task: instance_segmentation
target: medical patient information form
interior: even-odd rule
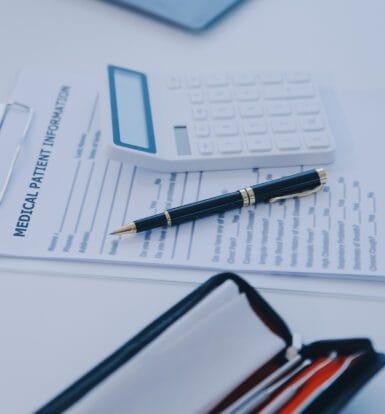
[[[381,114],[385,109],[385,94],[377,92],[346,92],[336,95],[326,90],[323,95],[337,142],[336,162],[324,167],[328,174],[328,183],[321,192],[309,197],[272,204],[262,204],[229,212],[172,228],[157,229],[128,237],[110,236],[110,231],[132,220],[160,212],[165,209],[300,171],[301,167],[189,173],[160,173],[139,169],[133,165],[109,159],[104,151],[102,135],[99,128],[97,83],[87,77],[38,67],[31,67],[21,73],[11,99],[31,106],[35,112],[33,123],[12,177],[9,189],[0,208],[0,254],[4,256],[162,265],[284,273],[352,275],[367,278],[385,278],[385,259],[382,253],[385,246],[385,197],[380,169],[385,148],[382,132]],[[11,153],[22,114],[13,114],[1,132],[0,163],[10,162],[2,159]],[[0,180],[5,175],[0,166]]]

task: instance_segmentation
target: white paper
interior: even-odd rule
[[[382,189],[382,165],[385,146],[383,137],[382,116],[385,110],[385,93],[345,93],[340,96],[342,112],[330,94],[325,95],[326,106],[337,141],[336,163],[325,166],[329,179],[323,191],[313,196],[272,205],[264,204],[232,211],[169,229],[158,229],[132,236],[114,237],[108,233],[126,222],[160,212],[169,207],[205,198],[298,171],[300,167],[192,173],[164,174],[144,170],[106,158],[98,125],[95,85],[83,78],[41,69],[27,70],[19,81],[12,98],[31,104],[37,113],[26,148],[11,183],[12,187],[0,209],[0,255],[38,258],[164,265],[262,272],[307,274],[350,275],[366,278],[383,278],[385,274],[385,256],[378,253],[384,250],[385,217],[381,212],[385,205],[385,195]],[[29,197],[34,206],[24,237],[15,236],[27,195],[35,192],[30,187],[36,164],[59,91],[63,85],[70,85],[70,92],[49,160],[36,200]]]
[[[285,341],[271,332],[255,314],[244,294],[237,294],[227,304],[201,319],[188,334],[175,341],[170,338],[173,334],[173,327],[169,328],[169,342],[172,345],[165,348],[160,344],[161,353],[156,340],[130,361],[113,374],[82,399],[70,412],[75,413],[89,412],[96,413],[121,413],[130,412],[143,414],[156,412],[167,413],[202,413],[207,412],[223,399],[228,393],[285,347]]]

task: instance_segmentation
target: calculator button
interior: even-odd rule
[[[307,147],[311,149],[318,149],[325,148],[329,147],[330,143],[328,136],[325,134],[320,133],[316,134],[307,134],[305,137],[305,142]]]
[[[275,116],[290,115],[291,113],[291,108],[289,104],[285,102],[278,101],[276,102],[269,102],[267,106],[267,108],[269,115]]]
[[[238,153],[242,152],[243,148],[241,140],[238,138],[233,138],[229,139],[225,139],[218,141],[218,151],[224,154]]]
[[[254,152],[267,152],[271,150],[272,150],[272,146],[270,138],[265,136],[250,136],[248,137],[247,138],[247,146],[249,151]]]
[[[260,134],[265,134],[267,131],[266,124],[264,120],[260,120],[256,119],[255,120],[245,121],[243,124],[243,129],[245,133],[245,134],[249,135]]]
[[[214,87],[223,86],[227,86],[228,84],[228,79],[226,75],[222,74],[214,74],[206,77],[205,82],[208,87]]]
[[[192,90],[194,91],[190,91],[190,101],[193,103],[203,103],[204,99],[203,91],[201,90]]]
[[[287,92],[285,87],[281,85],[270,85],[272,86],[267,86],[265,89],[265,95],[266,99],[287,99]]]
[[[195,124],[195,131],[197,136],[200,137],[206,137],[210,135],[210,129],[208,124],[203,122],[201,122]]]
[[[216,135],[219,136],[231,136],[238,135],[238,128],[236,123],[234,122],[218,122],[214,124],[214,130]]]
[[[238,100],[243,101],[251,101],[258,100],[259,98],[259,94],[257,89],[255,88],[240,88],[236,90],[236,96]]]
[[[179,89],[181,86],[181,82],[179,77],[177,76],[170,76],[167,80],[167,85],[169,89]]]
[[[197,107],[193,107],[192,110],[193,118],[196,120],[205,120],[207,117],[207,112],[205,108],[200,106],[195,106]]]
[[[305,116],[307,117],[302,117],[300,122],[301,122],[302,129],[305,131],[320,131],[324,129],[324,123],[322,119],[318,116]]]
[[[280,73],[272,72],[265,72],[260,74],[260,78],[263,84],[270,84],[281,83],[282,81],[282,76]]]
[[[249,102],[251,103],[245,103],[239,104],[239,110],[241,117],[247,118],[252,117],[259,117],[263,116],[264,113],[263,108],[260,104]]]
[[[187,86],[190,88],[197,88],[201,86],[201,80],[199,76],[193,75],[192,76],[188,76],[186,79]]]
[[[288,134],[284,134],[286,135],[279,136],[275,138],[276,145],[279,150],[295,150],[300,148],[301,144],[299,139],[297,135]]]
[[[310,99],[300,100],[295,102],[294,104],[294,108],[297,113],[306,115],[311,114],[315,114],[319,113],[320,109],[320,106],[318,102],[314,100]]]
[[[251,85],[255,84],[255,76],[251,74],[243,73],[245,74],[237,74],[233,76],[233,80],[234,84],[240,86]]]
[[[213,154],[214,150],[214,148],[212,142],[209,140],[202,140],[198,141],[198,149],[201,155],[209,155]]]
[[[209,100],[212,102],[229,102],[231,101],[231,97],[230,93],[227,89],[223,89],[219,88],[218,89],[214,89],[209,91]]]
[[[229,119],[234,117],[235,113],[232,105],[228,105],[224,104],[225,105],[219,105],[213,106],[211,110],[212,114],[213,119]]]
[[[278,119],[273,119],[271,122],[272,130],[275,132],[284,132],[282,133],[288,132],[292,132],[296,131],[296,125],[295,121],[291,118],[276,118]]]
[[[286,78],[288,82],[293,83],[301,83],[308,82],[310,79],[310,77],[308,73],[303,71],[291,71],[286,74]]]
[[[315,95],[315,91],[312,85],[308,84],[302,84],[304,85],[297,84],[299,85],[290,85],[286,86],[286,91],[288,99],[289,98],[309,98],[314,96]]]

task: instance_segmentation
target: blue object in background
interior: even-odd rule
[[[157,17],[182,27],[197,31],[205,28],[215,21],[234,6],[244,0],[108,0],[140,11]]]

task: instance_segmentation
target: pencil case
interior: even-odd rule
[[[385,365],[385,355],[375,352],[369,339],[359,338],[324,340],[302,345],[297,335],[292,334],[285,322],[258,293],[255,289],[240,277],[230,273],[222,273],[211,278],[158,318],[74,383],[35,412],[39,414],[68,412],[73,413],[133,413],[137,414],[158,413],[223,413],[227,414],[266,413],[336,413]]]

